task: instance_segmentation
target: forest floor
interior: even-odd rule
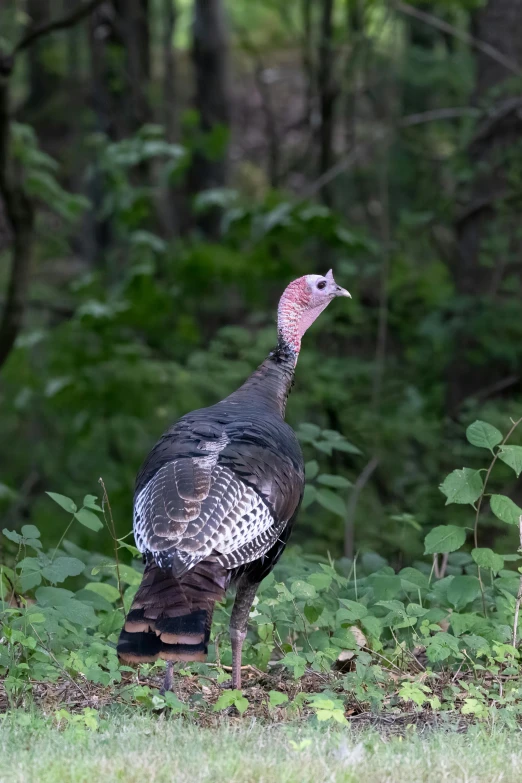
[[[14,713],[4,716],[0,738],[0,783],[90,783],[94,781],[136,783],[189,783],[257,783],[320,783],[324,781],[352,783],[446,783],[519,783],[522,764],[522,746],[518,732],[489,731],[476,727],[466,732],[436,729],[411,730],[400,734],[379,732],[374,729],[297,727],[288,725],[262,726],[257,720],[224,716],[217,728],[202,728],[179,718],[165,719],[124,709],[108,715],[94,732],[73,724],[64,730],[36,715],[24,714],[24,721]]]

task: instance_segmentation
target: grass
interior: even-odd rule
[[[318,783],[324,781],[351,783],[443,783],[447,781],[454,783],[519,783],[522,766],[522,745],[519,731],[496,731],[473,727],[465,734],[440,729],[421,732],[406,730],[405,736],[379,734],[373,729],[294,727],[281,725],[262,726],[256,720],[224,717],[218,728],[205,729],[178,719],[157,718],[130,711],[108,717],[96,732],[79,725],[60,730],[49,720],[15,712],[4,715],[0,738],[0,783],[90,783],[94,781],[136,783],[189,783],[273,783]]]

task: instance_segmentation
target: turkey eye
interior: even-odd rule
[[[321,281],[317,283],[317,288],[322,290],[323,289],[326,287],[326,281]]]

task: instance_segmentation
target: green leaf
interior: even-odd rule
[[[504,558],[489,548],[474,548],[471,553],[473,559],[478,566],[492,570],[495,575],[504,567]]]
[[[500,447],[499,455],[499,459],[513,469],[518,479],[522,471],[522,446],[514,446],[508,445]]]
[[[111,603],[117,602],[120,598],[120,594],[118,590],[115,586],[101,582],[94,582],[86,584],[84,588],[99,595]]]
[[[39,587],[36,591],[35,595],[38,603],[44,606],[58,606],[72,599],[74,594],[70,591],[62,588],[50,587]]]
[[[249,703],[240,690],[232,690],[224,692],[220,695],[213,707],[213,711],[216,712],[234,706],[242,714],[248,707]]]
[[[268,694],[269,698],[269,707],[276,707],[288,702],[288,695],[284,693],[275,690],[271,690]]]
[[[440,487],[440,491],[447,496],[446,505],[453,503],[462,504],[473,504],[481,494],[483,489],[483,485],[482,478],[479,471],[473,470],[466,467],[461,470],[455,470],[450,474],[446,478]]]
[[[352,623],[367,616],[368,611],[367,607],[360,603],[347,599],[338,599],[341,606],[337,613],[337,618],[338,622],[342,622],[346,620]]]
[[[493,452],[493,447],[499,444],[502,440],[502,435],[500,431],[486,422],[478,420],[469,425],[466,431],[466,436],[469,443],[480,448],[486,448]]]
[[[289,652],[279,661],[282,665],[293,669],[293,675],[295,679],[297,679],[303,676],[306,666],[306,659],[293,652]]]
[[[462,608],[473,601],[480,595],[480,584],[477,577],[466,575],[455,576],[448,588],[447,595],[448,601],[456,608]]]
[[[401,580],[401,584],[404,590],[411,591],[409,590],[428,589],[429,587],[429,580],[427,576],[417,569],[410,567],[406,567],[399,572],[399,576]]]
[[[53,583],[63,582],[67,577],[80,575],[86,566],[83,562],[76,558],[64,556],[56,558],[53,562],[43,567],[41,573],[44,578]]]
[[[307,578],[308,584],[312,585],[319,590],[327,589],[331,586],[332,577],[329,573],[317,572],[316,573],[310,574]]]
[[[142,580],[142,573],[131,567],[127,565],[120,563],[119,568],[120,577],[121,581],[127,584],[132,585],[140,585]],[[115,566],[113,573],[116,577],[116,571]]]
[[[74,513],[77,511],[77,507],[72,499],[66,496],[56,493],[50,492],[46,492],[47,495],[58,504],[62,508],[70,513]]]
[[[302,505],[303,511],[312,504],[316,498],[317,492],[316,488],[310,484],[306,484],[304,490]]]
[[[83,503],[84,507],[95,511],[102,512],[103,510],[98,504],[96,496],[87,494],[84,498]]]
[[[315,460],[311,460],[305,464],[305,475],[307,481],[313,480],[318,475],[319,469],[319,463]]]
[[[509,498],[503,495],[492,495],[490,501],[491,509],[494,515],[499,519],[509,524],[515,525],[519,525],[519,519],[522,514],[522,509]]]
[[[120,539],[118,539],[119,548],[123,548],[130,552],[132,556],[137,558],[141,555],[140,554],[139,550],[134,546]]]
[[[452,525],[442,525],[434,528],[425,538],[425,554],[448,553],[458,550],[464,543],[466,539],[466,529]]]
[[[361,450],[357,447],[348,441],[344,439],[340,440],[330,441],[330,445],[334,448],[333,449],[356,455],[362,454]]]
[[[342,498],[329,489],[321,489],[317,491],[316,500],[326,509],[344,518],[346,514],[346,505]]]
[[[317,606],[313,604],[306,604],[304,607],[303,612],[306,618],[310,624],[314,624],[322,613],[324,608],[321,606]]]
[[[313,439],[319,436],[321,432],[320,428],[317,425],[309,423],[300,423],[298,431],[298,435],[304,437]]]
[[[38,528],[34,525],[22,525],[21,532],[24,538],[29,539],[40,538],[40,532]]]
[[[9,540],[16,544],[20,544],[23,542],[23,538],[20,534],[15,531],[11,531],[6,528],[2,530],[3,535]]]
[[[86,628],[93,627],[97,625],[99,621],[94,612],[93,607],[72,598],[71,600],[55,607],[60,616],[72,623],[79,625]]]
[[[86,508],[82,508],[74,514],[74,517],[83,525],[91,530],[95,531],[95,532],[103,528],[103,524],[97,516],[93,512]]]
[[[316,598],[317,594],[316,590],[313,586],[302,580],[295,580],[291,585],[291,593],[298,599],[310,600]]]
[[[351,482],[343,476],[327,474],[321,474],[317,479],[318,483],[329,487],[336,488],[348,488],[352,486]]]

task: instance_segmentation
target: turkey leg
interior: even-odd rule
[[[166,662],[166,671],[164,679],[162,686],[160,690],[160,695],[164,696],[166,692],[168,692],[171,690],[173,682],[173,662],[170,660]]]
[[[238,583],[236,596],[231,616],[229,629],[232,649],[232,689],[241,689],[241,659],[243,643],[247,633],[247,627],[249,614],[259,583],[253,584],[242,578]]]

